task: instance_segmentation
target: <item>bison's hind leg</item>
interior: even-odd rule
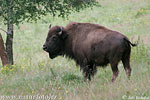
[[[127,77],[130,79],[131,73],[130,60],[130,55],[131,49],[129,47],[129,49],[125,51],[124,55],[122,57],[122,61],[124,68],[126,72]]]
[[[119,73],[118,66],[118,61],[117,61],[110,63],[113,74],[112,78],[112,82],[114,82],[116,79]]]
[[[114,82],[118,76],[119,72],[118,67],[118,65],[121,59],[122,55],[122,53],[121,53],[119,48],[115,51],[117,52],[113,52],[111,56],[113,58],[110,58],[110,63],[113,74],[112,78],[112,82]]]

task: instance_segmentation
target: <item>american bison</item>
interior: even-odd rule
[[[130,58],[131,46],[129,45],[136,46],[136,44],[132,44],[127,37],[120,33],[116,31],[111,30],[105,27],[98,25],[99,24],[83,23],[71,22],[65,27],[59,26],[55,26],[49,29],[45,44],[43,45],[43,49],[47,52],[49,53],[49,57],[52,59],[60,55],[63,56],[70,57],[68,58],[74,59],[77,64],[80,65],[80,68],[83,72],[84,77],[85,81],[87,80],[91,80],[91,77],[95,74],[97,70],[97,66],[101,66],[103,67],[110,63],[113,74],[112,78],[112,82],[116,80],[116,76],[117,77],[119,72],[118,69],[118,64],[121,59],[122,62],[125,70],[128,77],[130,77],[131,71],[130,62]]]

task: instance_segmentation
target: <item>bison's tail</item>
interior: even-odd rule
[[[126,38],[123,39],[128,42],[128,43],[134,47],[138,45],[136,44],[134,44],[130,42],[127,38]]]

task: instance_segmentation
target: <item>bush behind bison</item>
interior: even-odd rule
[[[128,77],[130,77],[131,71],[130,62],[130,58],[131,46],[129,45],[136,46],[136,44],[132,44],[128,39],[127,37],[120,33],[116,31],[114,31],[104,27],[97,24],[85,23],[81,23],[71,22],[65,27],[59,26],[55,26],[49,29],[45,44],[43,45],[43,49],[47,52],[49,53],[49,57],[52,59],[58,56],[59,55],[65,55],[70,58],[75,60],[77,64],[79,64],[84,76],[85,80],[85,81],[90,80],[91,80],[91,77],[95,74],[97,70],[97,66],[105,66],[109,63],[110,63],[113,74],[112,78],[112,82],[116,80],[117,77],[119,72],[118,68],[118,64],[121,60],[124,66],[124,68]]]

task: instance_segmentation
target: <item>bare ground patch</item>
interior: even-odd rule
[[[150,35],[148,34],[144,35],[135,35],[130,37],[130,40],[134,43],[138,43],[136,42],[148,45],[150,45]]]

